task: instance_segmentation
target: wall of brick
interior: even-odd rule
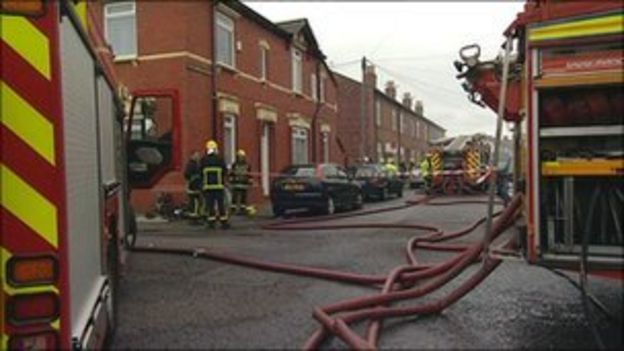
[[[120,82],[132,91],[138,89],[176,89],[179,93],[182,118],[181,135],[181,144],[177,150],[181,158],[181,163],[168,173],[151,189],[132,191],[132,200],[139,213],[153,210],[155,200],[160,192],[170,192],[178,202],[184,199],[184,183],[182,172],[186,161],[194,149],[204,150],[205,141],[211,137],[214,128],[212,124],[211,45],[212,16],[210,3],[198,1],[158,2],[138,2],[136,11],[138,54],[136,59],[116,62],[115,67]],[[315,72],[320,59],[309,53],[304,54],[303,67],[303,94],[294,94],[291,90],[291,54],[289,41],[242,14],[235,17],[235,40],[237,44],[235,69],[217,68],[217,93],[231,96],[238,104],[240,113],[237,117],[237,148],[245,148],[253,171],[260,172],[260,137],[263,122],[257,119],[257,103],[268,105],[276,110],[278,117],[277,121],[272,127],[271,172],[277,172],[291,163],[291,132],[288,115],[298,113],[312,121],[317,105],[311,98],[310,74]],[[336,85],[328,71],[325,80],[326,102],[317,113],[316,156],[322,157],[320,125],[327,124],[330,129],[330,162],[342,162],[343,158],[336,141],[337,131],[337,98]],[[260,41],[264,41],[269,45],[268,70],[268,81],[260,82]],[[96,20],[103,22],[102,1],[88,4]],[[259,177],[251,195],[251,201],[256,202],[267,200],[261,195]],[[223,115],[218,113],[216,129],[220,132],[223,124]],[[310,150],[310,160],[315,152]]]

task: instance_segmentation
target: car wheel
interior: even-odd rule
[[[356,209],[361,209],[363,206],[364,198],[361,192],[358,192],[356,195],[354,204],[353,208]]]
[[[280,217],[284,215],[285,210],[282,208],[278,206],[273,206],[272,209],[272,211],[275,217]]]
[[[401,198],[403,197],[403,190],[402,188],[398,190],[397,195],[400,199]]]
[[[328,215],[332,215],[334,214],[336,210],[335,203],[332,197],[330,195],[327,200],[326,206],[324,210],[324,214]]]
[[[380,200],[384,201],[385,200],[387,199],[389,194],[388,192],[388,188],[384,187],[381,192],[380,196]]]

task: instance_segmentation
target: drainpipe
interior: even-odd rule
[[[320,58],[316,63],[316,77],[317,75],[316,84],[316,97],[317,95],[315,111],[313,115],[312,123],[311,127],[312,141],[312,159],[313,163],[318,163],[317,137],[318,139],[317,132],[317,122],[318,116],[322,107],[320,92],[321,77],[320,72],[320,63],[321,65]]]
[[[211,100],[212,104],[211,108],[212,112],[211,124],[212,123],[211,137],[213,140],[217,140],[219,135],[218,130],[218,117],[217,119],[218,111],[217,84],[217,79],[216,77],[217,73],[216,54],[217,50],[216,35],[216,20],[217,10],[216,10],[219,0],[215,0],[211,2],[212,4],[212,29],[210,35],[210,39],[212,47],[211,54],[211,85],[212,95]]]

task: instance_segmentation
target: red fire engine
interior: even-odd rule
[[[624,16],[621,1],[556,1],[530,0],[505,33],[508,45],[504,45],[505,54],[492,61],[479,61],[480,48],[476,45],[465,46],[460,52],[462,60],[454,63],[472,102],[500,111],[505,120],[514,124],[515,142],[515,187],[526,194],[526,256],[529,262],[555,267],[583,268],[583,261],[591,273],[603,273],[622,278],[624,263],[623,219],[624,207],[624,124],[623,115],[624,99],[623,40]],[[498,94],[504,84],[507,94]],[[504,106],[498,106],[503,95]]]
[[[100,348],[115,327],[115,302],[116,280],[122,240],[126,232],[127,195],[121,120],[123,115],[109,61],[96,48],[104,43],[96,28],[89,25],[86,3],[82,1],[31,1],[0,1],[0,107],[0,184],[0,255],[2,290],[0,294],[0,349],[39,349]]]

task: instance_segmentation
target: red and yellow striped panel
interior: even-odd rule
[[[64,231],[65,182],[62,146],[62,123],[58,53],[58,2],[48,2],[45,16],[33,18],[11,15],[0,15],[0,68],[0,188],[0,271],[2,279],[2,289],[0,293],[0,311],[6,310],[4,305],[7,297],[17,294],[48,291],[58,294],[61,299],[62,311],[60,318],[48,326],[60,331],[63,324],[67,325],[67,306],[64,295],[67,273],[64,257],[61,253],[65,252]],[[6,263],[13,255],[45,253],[56,255],[61,265],[61,276],[58,284],[23,288],[10,285],[6,280]],[[19,327],[7,323],[3,314],[0,319],[1,342],[0,349],[7,349],[10,334],[27,332],[34,327]],[[67,335],[61,332],[61,339],[68,340]],[[60,345],[68,347],[68,341]]]

